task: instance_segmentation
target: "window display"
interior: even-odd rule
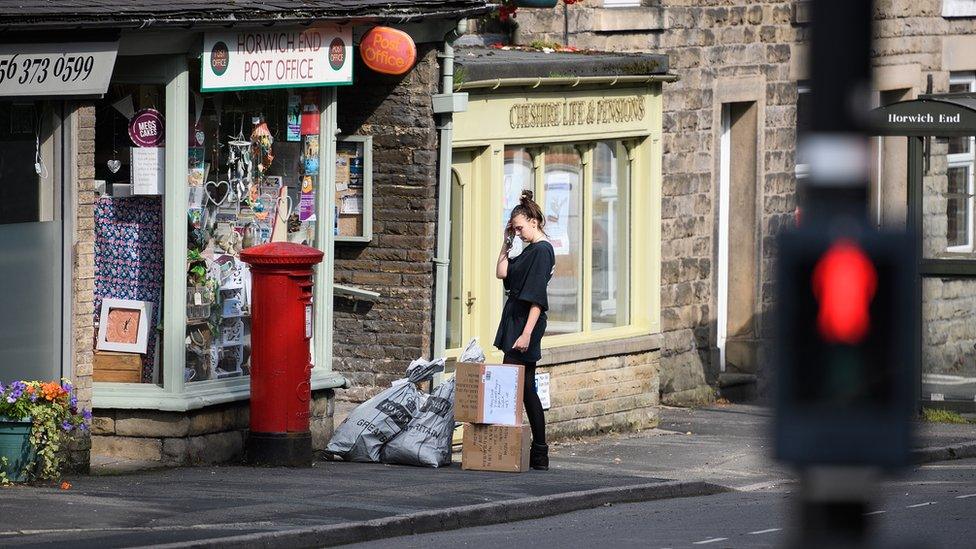
[[[258,91],[191,94],[189,108],[187,221],[188,225],[186,306],[187,310],[185,381],[193,382],[236,377],[250,374],[251,338],[251,286],[249,268],[240,259],[241,249],[274,241],[290,241],[314,246],[316,199],[319,183],[319,94],[313,90],[262,90]],[[191,89],[199,89],[199,83],[191,83]]]
[[[372,136],[346,136],[338,139],[336,145],[335,182],[335,207],[334,232],[337,241],[368,242],[372,239],[371,217],[372,179],[371,168]]]
[[[165,171],[157,160],[163,158],[165,127],[165,92],[163,86],[151,83],[135,84],[113,83],[104,99],[95,104],[95,178],[104,184],[104,193],[94,205],[95,245],[94,320],[98,330],[93,366],[96,381],[146,383],[161,383],[158,322],[162,308],[164,259],[164,221],[161,188],[156,185]],[[105,332],[119,326],[112,316],[104,317],[105,304],[129,299],[146,305],[139,319],[139,346],[105,346]],[[126,364],[127,375],[119,375],[119,364]],[[147,184],[142,186],[134,185],[139,179]]]

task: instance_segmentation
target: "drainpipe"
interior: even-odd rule
[[[449,268],[451,225],[452,144],[453,138],[453,113],[466,111],[467,101],[467,93],[454,94],[454,53],[453,42],[467,30],[467,20],[460,20],[456,28],[445,36],[442,53],[440,53],[442,82],[440,93],[432,97],[434,112],[440,116],[439,135],[439,173],[437,211],[437,245],[436,254],[433,260],[435,270],[433,339],[431,348],[433,358],[442,357],[445,349],[448,291],[447,284]],[[435,382],[440,383],[439,375]]]

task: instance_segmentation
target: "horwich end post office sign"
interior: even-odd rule
[[[74,42],[69,43],[17,44],[0,44],[0,97],[90,96],[106,94],[117,56],[118,42]]]
[[[317,26],[313,27],[250,29],[205,33],[202,66],[202,92],[214,91],[347,85],[352,83],[352,41],[351,28],[336,26]]]

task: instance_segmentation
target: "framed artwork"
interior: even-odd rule
[[[146,354],[151,321],[152,303],[146,301],[106,298],[102,300],[96,348],[100,350],[137,353]]]

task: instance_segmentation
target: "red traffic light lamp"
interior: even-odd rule
[[[817,329],[825,342],[855,345],[862,342],[870,329],[870,306],[877,290],[877,272],[869,256],[852,240],[843,239],[834,243],[823,255],[815,265],[812,277],[813,292],[818,302]]]

